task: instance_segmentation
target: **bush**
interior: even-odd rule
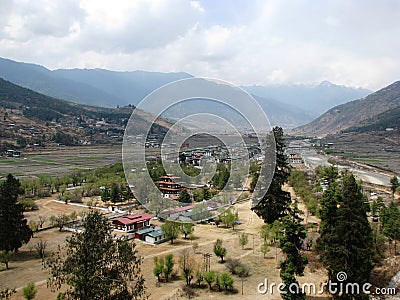
[[[35,287],[35,283],[34,282],[30,282],[24,287],[22,291],[23,291],[23,295],[25,299],[29,300],[34,299],[35,296],[37,291],[36,291]]]
[[[240,277],[245,277],[249,276],[250,271],[248,266],[244,264],[238,259],[229,259],[227,260],[226,261],[226,266],[231,273],[231,274],[236,275]]]
[[[35,210],[37,209],[37,205],[36,207],[34,199],[30,198],[22,198],[18,200],[18,203],[22,205],[24,211],[30,211]]]

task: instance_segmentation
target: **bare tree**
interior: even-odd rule
[[[39,228],[42,228],[44,223],[44,222],[48,219],[42,216],[39,216],[38,219],[39,224]]]
[[[47,246],[47,241],[43,241],[41,238],[40,241],[36,243],[34,247],[38,254],[41,259],[43,259],[45,255],[45,250]]]
[[[190,285],[192,279],[193,279],[196,268],[196,261],[187,248],[186,250],[184,250],[180,258],[179,262],[180,268],[184,277],[186,281],[186,285]]]

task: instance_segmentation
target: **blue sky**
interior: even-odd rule
[[[326,79],[338,84],[363,87],[375,90],[381,88],[399,79],[400,61],[398,57],[400,50],[400,1],[394,0],[326,0],[322,1],[304,0],[223,1],[202,0],[198,1],[180,0],[121,0],[117,1],[95,0],[1,0],[0,17],[0,56],[20,61],[41,64],[51,69],[62,68],[104,68],[123,71],[140,70],[168,72],[187,72],[197,76],[216,77],[239,85],[260,84],[317,83]]]

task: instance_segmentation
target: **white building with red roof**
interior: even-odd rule
[[[150,225],[150,221],[154,216],[150,214],[146,213],[142,213],[144,214],[133,214],[122,217],[112,220],[112,222],[114,229],[115,230],[123,232],[134,232],[145,227],[149,227]]]

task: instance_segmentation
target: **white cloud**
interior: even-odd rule
[[[246,2],[247,6],[243,8],[243,3],[177,0],[156,0],[114,1],[98,0],[64,1],[38,0],[34,1],[4,0],[0,12],[0,56],[18,60],[42,64],[50,68],[99,67],[117,70],[184,71],[194,75],[215,77],[241,84],[295,83],[328,80],[341,84],[361,86],[377,89],[398,79],[400,44],[400,28],[397,23],[400,18],[400,2],[393,0],[378,2],[372,0],[358,1],[342,1],[278,0]]]

